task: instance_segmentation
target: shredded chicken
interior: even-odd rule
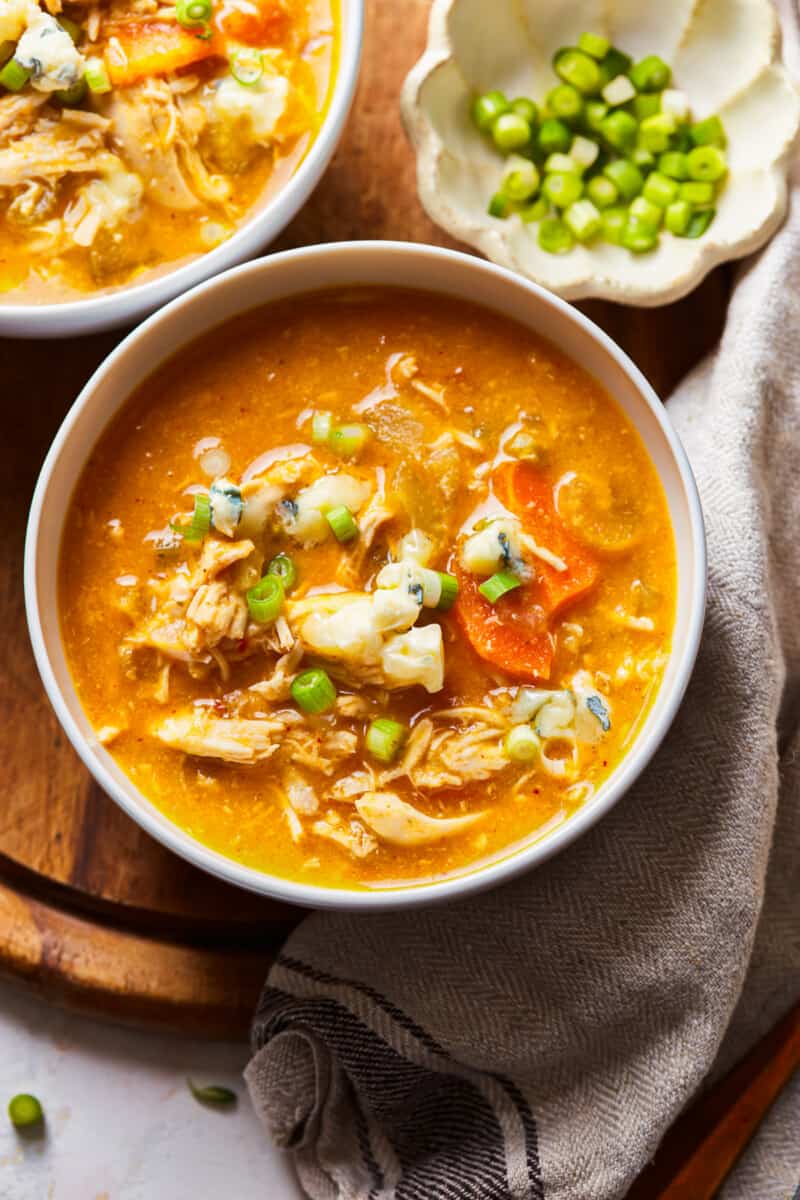
[[[300,642],[296,642],[290,651],[281,657],[277,662],[271,675],[266,679],[253,684],[249,689],[250,693],[258,695],[268,701],[278,701],[288,699],[290,695],[291,685],[303,656],[303,647]]]
[[[377,840],[360,822],[354,819],[346,822],[334,811],[329,811],[324,819],[317,820],[312,827],[313,833],[337,844],[357,858],[364,858],[377,849]]]
[[[250,720],[212,716],[201,710],[171,717],[156,723],[151,728],[151,733],[167,746],[193,756],[217,759],[230,763],[249,764],[271,757],[279,748],[278,736],[284,732],[284,723],[274,720]]]
[[[460,834],[484,817],[484,812],[471,813],[451,818],[434,818],[424,813],[391,791],[374,791],[365,793],[356,799],[355,807],[365,824],[376,833],[381,840],[405,847],[422,845]]]
[[[29,133],[0,148],[0,188],[17,188],[31,179],[48,180],[72,174],[103,173],[113,158],[105,148],[102,130],[95,128],[87,129],[47,118],[41,118]]]

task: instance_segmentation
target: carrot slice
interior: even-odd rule
[[[556,512],[551,483],[528,462],[504,463],[493,477],[494,492],[501,503],[521,519],[525,531],[535,538],[536,543],[566,563],[567,570],[561,571],[541,560],[536,560],[538,583],[536,600],[550,617],[587,593],[597,583],[598,563],[594,555],[570,534]]]
[[[530,533],[539,545],[564,561],[567,570],[561,571],[540,559],[536,560],[536,578],[505,596],[495,605],[490,604],[479,591],[479,580],[456,564],[460,592],[454,611],[464,634],[478,655],[515,678],[548,680],[554,651],[554,640],[549,628],[552,618],[587,593],[596,583],[598,572],[597,560],[568,533],[556,512],[550,483],[528,463],[503,464],[493,478],[495,494],[504,506],[519,517],[526,532]]]
[[[536,584],[527,584],[503,597],[496,607],[490,604],[479,591],[479,580],[456,563],[454,568],[459,582],[459,593],[455,608],[455,615],[468,641],[479,656],[514,677],[526,680],[537,679],[546,681],[549,677],[553,653],[553,637],[545,630],[537,630],[527,627],[527,614],[531,606],[531,589],[535,589]]]
[[[128,86],[148,77],[166,74],[212,57],[224,55],[224,40],[217,34],[205,39],[173,22],[154,21],[138,23],[111,23],[104,27],[110,41],[106,49],[105,59],[112,85]]]

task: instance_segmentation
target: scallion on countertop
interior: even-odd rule
[[[40,1124],[44,1118],[43,1108],[39,1100],[33,1095],[26,1093],[20,1093],[12,1098],[8,1105],[8,1115],[13,1125],[18,1128],[28,1128]]]

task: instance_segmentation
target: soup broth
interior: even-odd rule
[[[82,704],[101,741],[141,791],[194,838],[255,869],[324,886],[371,888],[425,881],[473,867],[557,826],[591,798],[628,751],[658,689],[670,649],[677,583],[674,541],[663,490],[639,436],[614,400],[580,367],[526,328],[479,307],[430,294],[365,288],[311,295],[265,307],[206,335],[150,377],[103,434],[85,468],[66,518],[60,569],[60,606],[66,654]]]

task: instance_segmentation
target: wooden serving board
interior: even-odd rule
[[[239,891],[199,872],[150,839],[98,789],[68,744],[45,697],[32,659],[23,614],[22,561],[24,532],[31,492],[47,447],[78,390],[123,334],[111,333],[81,340],[42,342],[0,341],[7,430],[0,447],[0,487],[3,499],[0,554],[0,761],[4,785],[0,840],[0,972],[24,980],[51,999],[119,1019],[216,1036],[242,1036],[273,950],[302,912]],[[371,0],[360,86],[346,136],[320,187],[276,248],[333,240],[385,238],[453,245],[424,215],[416,196],[414,159],[400,125],[398,99],[402,80],[424,46],[428,0]],[[663,396],[718,338],[727,301],[729,272],[720,269],[686,300],[659,310],[634,310],[603,304],[588,304],[585,309],[621,343]]]

